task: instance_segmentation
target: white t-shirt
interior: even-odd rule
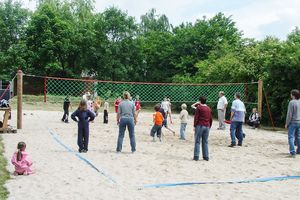
[[[181,123],[187,123],[188,121],[188,114],[187,110],[182,110],[180,113],[180,117]]]
[[[227,100],[225,96],[221,96],[223,97],[220,97],[217,105],[217,109],[222,109],[223,110],[224,109],[226,104],[228,104]]]
[[[165,113],[169,111],[169,107],[170,103],[167,101],[163,101],[161,104],[161,108],[163,108]]]
[[[106,102],[104,104],[104,110],[108,110],[107,111],[109,110],[109,104],[110,103]]]

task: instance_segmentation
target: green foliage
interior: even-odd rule
[[[5,182],[10,178],[9,172],[6,169],[7,162],[3,154],[4,152],[4,146],[2,142],[2,138],[0,136],[0,199],[6,199],[8,197],[8,193],[7,189],[4,186]]]
[[[186,23],[173,27],[165,14],[157,14],[155,8],[141,16],[139,23],[125,12],[115,7],[111,7],[100,13],[95,12],[94,7],[95,0],[37,0],[38,8],[32,13],[15,0],[4,0],[0,5],[0,79],[10,80],[19,68],[30,74],[78,78],[84,76],[105,80],[134,81],[197,83],[226,82],[255,82],[261,78],[264,82],[264,86],[269,98],[272,112],[278,126],[284,123],[286,108],[289,98],[289,91],[294,88],[299,88],[300,54],[300,32],[298,27],[290,33],[286,41],[281,41],[276,38],[268,37],[261,41],[243,37],[242,32],[238,30],[233,20],[221,12],[210,18],[203,17],[194,23]],[[252,95],[249,99],[255,99],[257,95]],[[249,90],[254,91],[253,87]]]

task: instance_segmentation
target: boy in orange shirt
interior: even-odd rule
[[[150,134],[153,138],[153,142],[155,142],[155,132],[156,134],[160,141],[161,141],[161,132],[162,124],[164,119],[163,115],[159,112],[160,108],[160,105],[156,105],[154,108],[155,112],[153,115],[153,120],[154,124],[151,130]]]

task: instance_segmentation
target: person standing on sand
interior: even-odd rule
[[[300,129],[300,102],[299,97],[300,99],[300,94],[299,90],[293,89],[295,90],[292,90],[290,95],[292,100],[290,101],[288,105],[288,109],[286,119],[285,129],[286,127],[288,130],[288,139],[290,155],[293,157],[297,156],[296,155],[296,154],[300,154],[300,150],[299,146],[300,142],[300,137],[299,133]],[[295,151],[295,140],[297,140],[298,148],[297,146],[297,151]],[[296,137],[295,139],[295,135],[296,131],[298,133]]]
[[[206,104],[206,97],[202,96],[201,95],[199,99],[201,103],[197,106],[196,111],[194,118],[195,138],[194,152],[194,156],[193,160],[197,161],[199,160],[200,148],[200,144],[201,142],[202,151],[202,155],[204,160],[209,161],[208,145],[208,141],[209,131],[212,125],[212,118],[211,109]]]
[[[231,122],[230,127],[231,143],[228,147],[232,147],[236,146],[236,141],[235,137],[237,136],[238,140],[238,146],[242,146],[243,138],[244,138],[243,133],[242,126],[244,122],[245,118],[246,109],[244,104],[240,99],[241,96],[239,92],[236,92],[234,98],[235,96],[235,100],[232,102],[231,113]]]
[[[125,133],[126,127],[128,128],[130,141],[131,149],[131,150],[133,154],[136,150],[135,131],[134,133],[135,125],[137,122],[136,116],[134,103],[129,100],[130,98],[130,93],[126,91],[125,91],[123,95],[123,101],[118,105],[117,122],[119,126],[119,133],[118,138],[116,151],[118,153],[122,151],[122,146]]]
[[[228,103],[227,99],[224,95],[224,93],[225,92],[221,91],[219,93],[219,98],[217,106],[218,116],[219,125],[218,130],[225,130],[226,127],[225,126],[224,119],[225,121],[226,110]]]

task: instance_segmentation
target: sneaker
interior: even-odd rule
[[[235,147],[237,145],[235,144],[231,144],[227,147]]]
[[[159,141],[162,142],[161,136],[160,138],[159,136]]]
[[[241,142],[240,144],[239,142],[238,146],[242,146]]]
[[[196,161],[200,160],[199,159],[199,156],[194,156],[193,160]]]
[[[137,150],[132,150],[132,154],[134,154],[136,151]]]
[[[245,136],[247,135],[243,133],[243,138],[247,137]]]
[[[207,157],[202,158],[206,161],[209,161],[209,158]]]
[[[84,149],[83,148],[82,153],[87,153],[88,150]]]
[[[116,152],[117,154],[121,153],[121,151],[117,150]]]

